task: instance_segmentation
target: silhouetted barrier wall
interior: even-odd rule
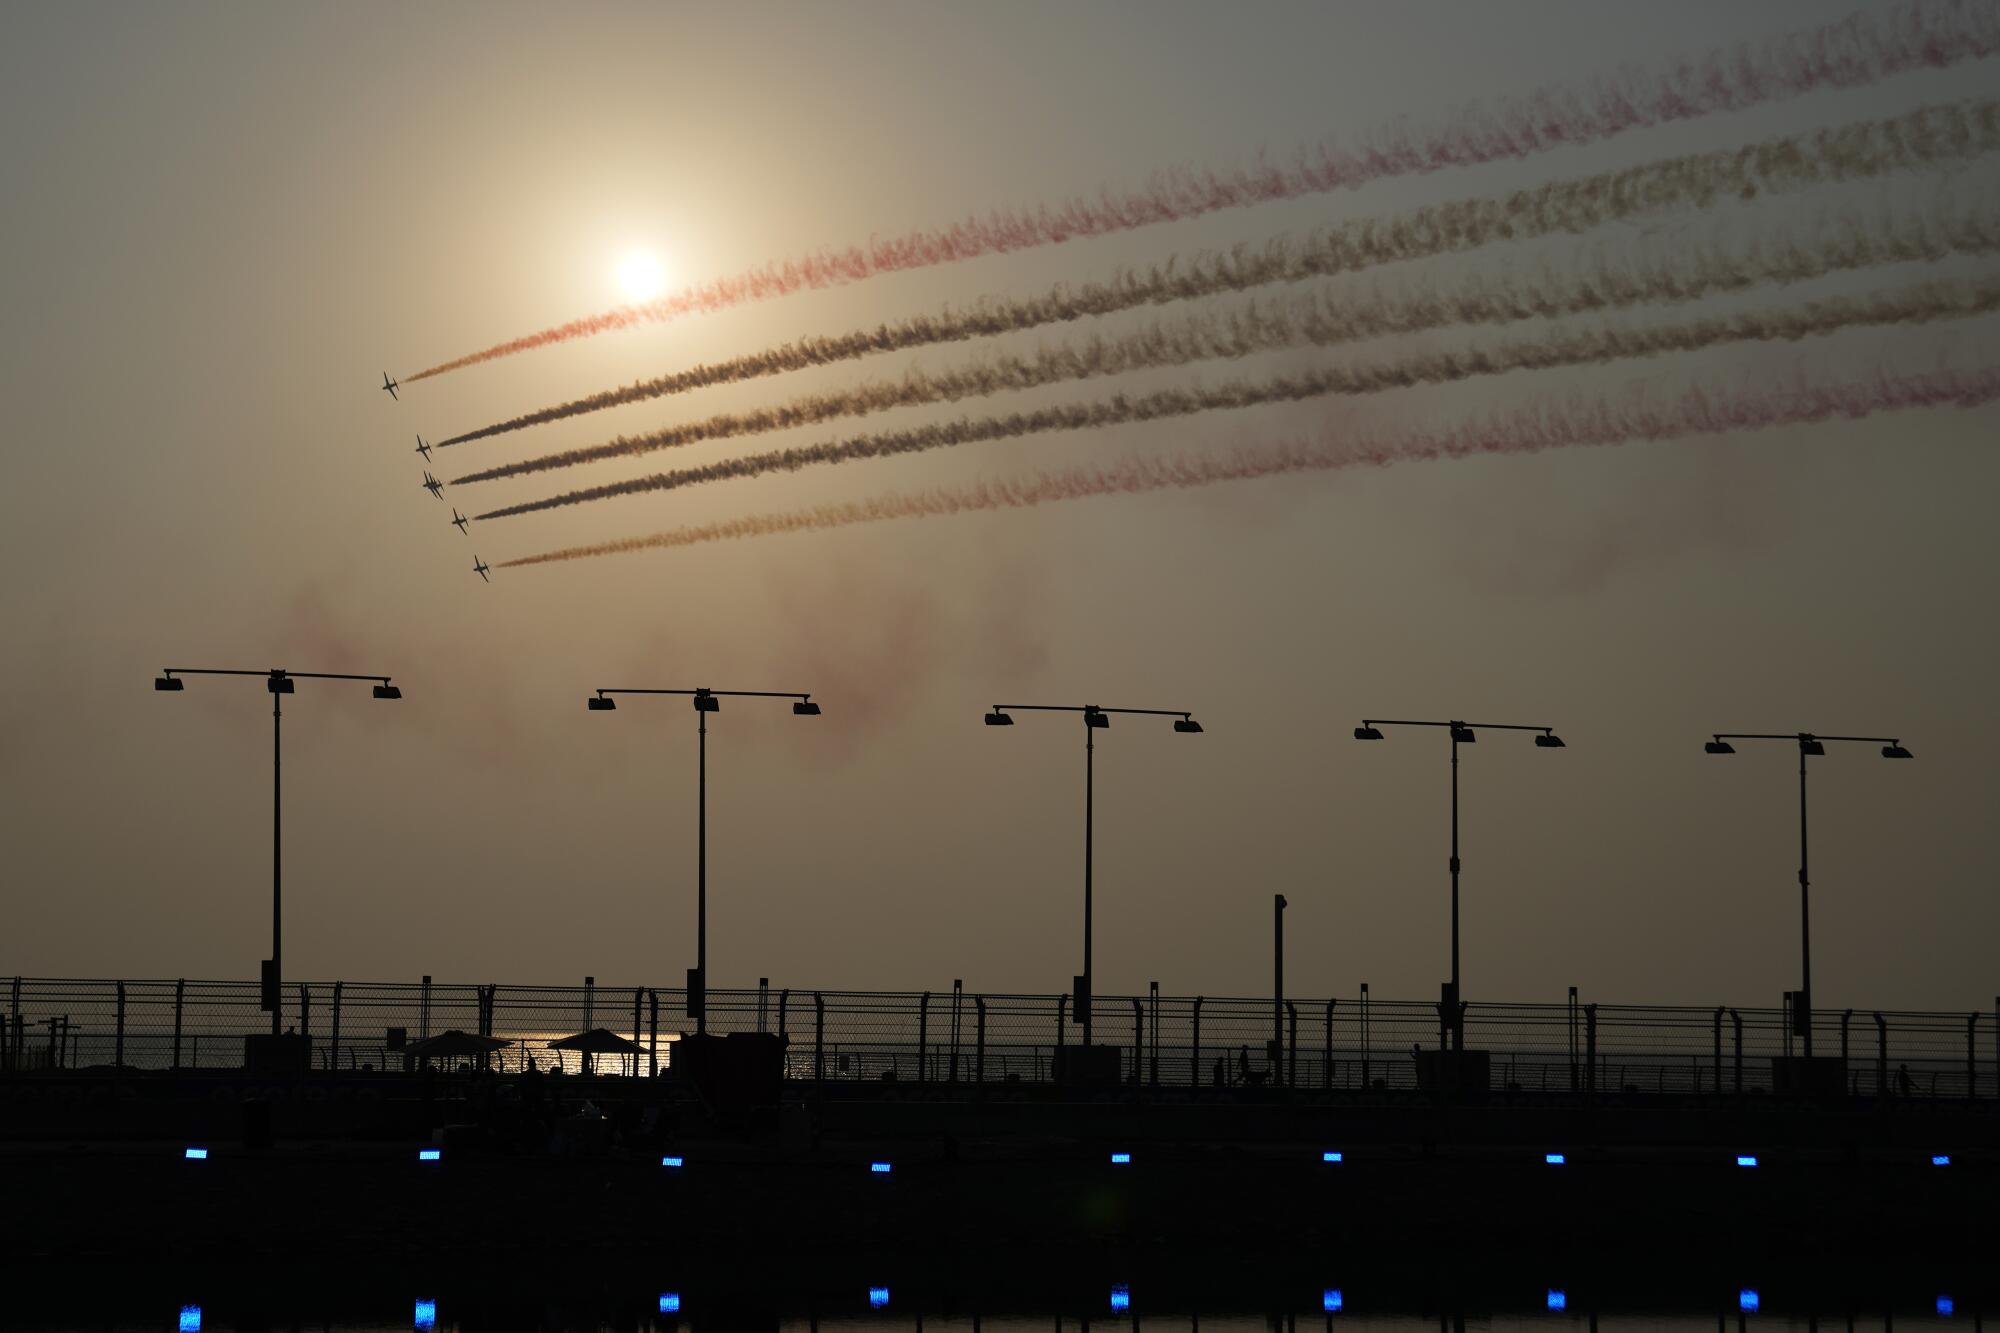
[[[411,1069],[407,1045],[454,1029],[508,1042],[491,1055],[430,1061],[519,1071],[527,1060],[573,1073],[650,1076],[671,1071],[674,1042],[693,1027],[683,990],[652,987],[298,982],[285,985],[283,1028],[305,1036],[315,1071]],[[1092,1016],[1100,1044],[1117,1047],[1120,1083],[1172,1089],[1221,1086],[1310,1091],[1407,1090],[1418,1087],[1419,1051],[1438,1051],[1448,1030],[1436,1003],[1362,999],[1290,999],[1278,1013],[1269,998],[1099,996]],[[784,1036],[786,1077],[832,1085],[872,1082],[975,1084],[1050,1082],[1058,1048],[1080,1043],[1067,995],[815,991],[762,988],[708,991],[710,1032],[763,1031]],[[1492,1087],[1532,1093],[1629,1092],[1707,1096],[1774,1091],[1775,1073],[1800,1042],[1782,1009],[1472,1003],[1465,1007],[1465,1046],[1486,1053]],[[111,980],[0,979],[0,1073],[63,1069],[198,1070],[242,1067],[245,1037],[269,1031],[255,982]],[[1818,1011],[1813,1016],[1816,1054],[1845,1061],[1834,1075],[1852,1096],[2000,1097],[2000,1027],[1994,1012]],[[549,1047],[551,1042],[597,1027],[634,1042],[636,1051],[591,1056]]]

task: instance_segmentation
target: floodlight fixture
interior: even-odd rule
[[[295,694],[295,683],[290,676],[282,671],[274,670],[269,675],[267,679],[267,691],[273,694]]]
[[[403,697],[400,688],[391,684],[385,680],[373,688],[373,698],[380,700],[399,700]]]
[[[1084,713],[1084,717],[1087,727],[1099,729],[1108,729],[1110,725],[1109,716],[1102,711],[1094,707],[1087,707]]]
[[[1909,759],[1913,757],[1910,751],[1896,742],[1892,742],[1891,744],[1884,746],[1881,752],[1883,757],[1889,759]]]
[[[710,713],[719,712],[719,700],[712,694],[705,692],[700,692],[695,695],[693,702],[694,707],[697,712]]]
[[[1534,743],[1537,747],[1555,749],[1566,748],[1565,742],[1551,731],[1534,736]]]
[[[617,707],[615,699],[601,694],[587,699],[587,707],[589,711],[613,711]]]
[[[1799,748],[1802,755],[1817,757],[1824,756],[1825,752],[1824,744],[1819,740],[1810,734],[1801,734],[1799,738]]]
[[[821,705],[806,699],[793,702],[792,711],[795,716],[821,716]]]
[[[1478,738],[1475,731],[1461,723],[1454,722],[1450,724],[1451,739],[1455,742],[1463,744],[1475,743]]]
[[[1200,734],[1204,731],[1201,724],[1188,716],[1175,721],[1173,725],[1175,732],[1183,734]]]
[[[167,674],[156,678],[153,684],[154,690],[162,692],[179,692],[185,689],[185,681]]]
[[[1736,753],[1735,748],[1727,742],[1720,739],[1716,739],[1704,744],[1705,753],[1712,755],[1731,755]]]
[[[984,714],[984,724],[988,726],[1011,726],[1015,724],[1014,719],[1008,714],[998,711],[994,711]]]
[[[1383,733],[1376,727],[1366,725],[1354,728],[1353,735],[1354,739],[1366,741],[1379,741],[1384,739]]]

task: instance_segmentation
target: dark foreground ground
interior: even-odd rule
[[[122,1270],[313,1266],[551,1271],[580,1262],[723,1274],[771,1262],[804,1279],[893,1266],[904,1281],[977,1291],[991,1270],[1097,1284],[1107,1269],[1142,1275],[1156,1293],[1196,1284],[1187,1255],[1206,1269],[1311,1285],[1331,1261],[1421,1272],[1439,1290],[1457,1273],[1497,1269],[1539,1283],[1521,1264],[1599,1271],[1843,1270],[1957,1275],[1999,1271],[2000,1118],[1990,1104],[1613,1099],[1439,1103],[1418,1097],[1064,1099],[1050,1088],[973,1098],[949,1089],[889,1089],[726,1114],[644,1080],[565,1080],[559,1089],[385,1078],[361,1087],[210,1079],[147,1085],[73,1078],[0,1084],[0,1255],[8,1266],[118,1264]]]

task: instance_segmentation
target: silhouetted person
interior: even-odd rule
[[[1213,1085],[1217,1087],[1226,1086],[1228,1074],[1226,1057],[1218,1055],[1215,1060],[1213,1068]]]
[[[1906,1063],[1899,1066],[1897,1080],[1900,1094],[1907,1097],[1913,1095],[1914,1085]]]

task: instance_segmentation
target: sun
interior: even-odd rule
[[[664,290],[665,278],[663,267],[657,256],[647,251],[632,251],[619,260],[617,271],[619,285],[628,299],[635,302],[651,300]]]

